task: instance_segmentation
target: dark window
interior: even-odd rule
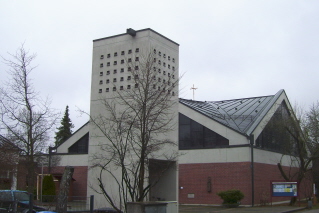
[[[113,82],[117,82],[117,79],[115,78],[114,77]]]
[[[104,55],[102,55],[101,54],[100,59],[104,59]]]
[[[111,74],[110,73],[110,71],[107,71],[107,75]]]
[[[123,86],[120,86],[120,90],[123,90]]]
[[[163,54],[163,58],[166,58],[166,54]]]
[[[113,72],[115,75],[117,72],[117,70],[115,68]]]
[[[272,117],[268,122],[265,127],[257,138],[256,141],[256,146],[266,150],[268,150],[285,154],[295,154],[296,149],[294,147],[296,143],[287,130],[287,129],[294,129],[288,126],[293,125],[293,121],[291,117],[288,109],[285,102],[282,102]]]
[[[121,64],[124,64],[124,59],[122,59],[121,62]]]
[[[103,81],[101,80],[100,79],[99,84],[103,84]]]
[[[131,85],[127,85],[127,89],[131,89]]]
[[[154,49],[154,54],[156,54],[156,49]]]
[[[137,47],[135,52],[139,52],[139,47],[138,49]]]
[[[132,59],[130,58],[128,58],[128,62],[132,62]]]
[[[117,65],[117,61],[113,61],[115,62],[112,64]]]
[[[131,67],[128,67],[128,71],[131,71]]]
[[[100,72],[100,76],[103,76],[103,72]]]
[[[170,70],[170,65],[168,63],[168,67]]]
[[[172,61],[175,62],[175,58],[172,58]]]
[[[139,61],[139,57],[137,57],[136,56],[135,61]]]
[[[101,63],[100,66],[101,69],[103,67],[103,63]]]
[[[199,149],[212,148],[225,147],[229,146],[229,140],[209,129],[195,121],[180,113],[179,114],[179,149]],[[171,94],[174,95],[174,93]]]
[[[125,55],[125,51],[121,51],[121,55]]]
[[[135,74],[134,79],[138,79],[138,75],[136,75]]]
[[[166,67],[166,63],[164,62],[163,61],[163,66]]]
[[[108,80],[107,78],[106,83],[109,83],[109,79]]]
[[[129,76],[128,75],[127,80],[131,80],[131,76]]]
[[[102,89],[99,89],[99,93],[102,93]]]
[[[109,54],[107,54],[107,58],[110,58],[112,56]]]
[[[109,88],[106,88],[106,92],[109,92]]]
[[[120,81],[124,81],[124,77],[122,77],[121,76]]]
[[[118,55],[116,51],[114,54],[114,56],[117,56]]]
[[[129,51],[128,49],[128,54],[131,54],[132,52],[131,48]]]
[[[85,135],[70,147],[69,146],[68,152],[71,153],[87,154],[88,152],[88,145],[89,137],[89,133],[88,133]]]
[[[124,72],[124,68],[121,68],[121,71],[119,72],[123,73]]]
[[[135,66],[135,70],[139,70],[139,67],[137,66]]]
[[[116,87],[113,87],[113,91],[116,91]]]
[[[136,82],[135,87],[136,88],[138,88],[138,84]]]
[[[110,66],[110,62],[107,62],[107,66]]]
[[[166,75],[166,71],[163,71],[163,75]]]
[[[161,52],[159,51],[158,55],[159,53],[159,56],[161,56]]]
[[[170,56],[168,56],[168,60],[170,60]]]

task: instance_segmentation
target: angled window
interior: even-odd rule
[[[89,133],[86,134],[71,146],[68,149],[68,153],[73,154],[87,154],[88,152]]]
[[[214,148],[225,147],[229,146],[229,140],[225,138],[188,117],[180,113],[179,114],[179,149],[183,150],[184,149],[197,149]],[[174,94],[172,93],[172,95],[176,95]]]

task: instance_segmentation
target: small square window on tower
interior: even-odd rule
[[[111,54],[107,54],[107,58],[110,58],[111,56]]]
[[[135,52],[138,53],[139,52],[139,48],[136,48]]]
[[[175,58],[172,58],[172,61],[175,62]]]
[[[159,50],[158,55],[161,56],[161,52]]]
[[[168,60],[170,60],[170,56],[168,56]]]
[[[116,91],[116,87],[113,87],[113,91]]]
[[[163,54],[163,58],[166,58],[166,54]]]
[[[139,61],[139,57],[137,57],[136,56],[135,61]]]
[[[139,70],[139,66],[135,66],[135,70]]]
[[[135,86],[135,88],[138,88],[138,83],[136,83]]]
[[[154,49],[154,54],[156,54],[156,49]]]
[[[164,80],[166,79],[163,79],[163,83],[164,85],[166,81]]]
[[[99,93],[102,93],[102,89],[99,89]]]
[[[100,72],[100,76],[103,76],[103,72]]]
[[[107,71],[107,75],[110,75],[110,71]]]
[[[153,67],[153,70],[156,71],[156,67]]]
[[[170,73],[166,73],[168,74],[168,77],[170,77]]]
[[[156,58],[155,57],[153,61],[156,62]]]
[[[131,71],[131,67],[128,67],[128,71]]]
[[[99,83],[100,85],[103,84],[103,80],[100,80]]]
[[[104,55],[102,55],[101,54],[100,59],[104,59]]]
[[[175,67],[173,65],[172,70],[175,71]]]
[[[124,59],[122,59],[121,62],[121,64],[124,64]]]
[[[118,54],[116,51],[114,54],[115,58]]]
[[[121,71],[119,72],[123,73],[124,72],[124,68],[121,68]]]
[[[138,75],[136,75],[135,74],[134,79],[138,79]]]
[[[109,92],[109,88],[106,88],[106,92]]]
[[[130,58],[128,58],[128,62],[132,62],[132,59]]]
[[[159,67],[158,72],[159,73],[161,73],[161,69]]]
[[[158,78],[158,82],[161,82],[161,78]]]
[[[131,76],[129,76],[128,75],[127,80],[131,80]]]
[[[163,75],[166,75],[166,71],[163,71]]]
[[[115,78],[114,77],[113,82],[117,82],[117,79]]]
[[[124,81],[124,77],[122,77],[121,76],[120,81]]]
[[[107,62],[107,66],[110,66],[110,62]]]
[[[166,67],[166,63],[164,62],[163,61],[163,66]]]
[[[110,81],[108,78],[106,81],[107,85]]]
[[[132,52],[131,48],[129,51],[128,49],[128,54],[131,54]]]
[[[156,89],[156,84],[153,84],[153,89]]]
[[[168,69],[170,69],[170,64],[168,64]]]
[[[124,89],[123,86],[120,86],[120,90],[123,90]]]
[[[101,63],[100,66],[101,69],[103,67],[103,63]]]
[[[125,55],[125,51],[121,51],[121,55]]]
[[[117,61],[114,61],[113,65],[117,65]]]
[[[117,73],[117,69],[114,69],[113,74],[116,74]]]
[[[159,59],[158,64],[161,65],[161,60],[160,61]]]
[[[131,85],[127,85],[127,89],[131,89]]]

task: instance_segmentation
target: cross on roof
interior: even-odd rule
[[[193,87],[189,88],[192,90],[193,90],[193,101],[194,99],[194,93],[196,89],[197,89],[199,88],[195,88],[193,83]]]

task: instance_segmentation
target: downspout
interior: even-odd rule
[[[254,147],[254,136],[255,135],[251,134],[249,139],[250,139],[251,155],[251,187],[252,203],[252,208],[254,205],[254,151],[253,153]]]

